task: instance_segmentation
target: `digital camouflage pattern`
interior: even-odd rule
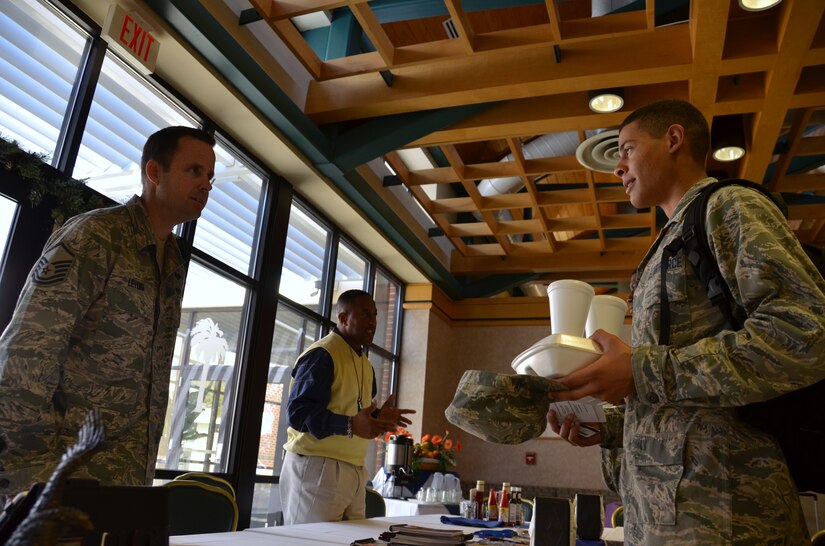
[[[140,198],[134,196],[127,204],[91,212],[71,219],[51,237],[21,293],[13,318],[0,339],[0,494],[11,494],[29,488],[33,482],[48,479],[66,448],[74,443],[74,434],[90,410],[99,409],[108,434],[100,452],[74,475],[110,484],[139,485],[148,483],[152,478],[167,405],[170,368],[179,323],[184,276],[182,257],[173,235],[166,240],[162,276],[157,267],[155,237]]]
[[[658,346],[660,271],[661,249],[681,233],[682,212],[701,186],[713,180],[701,181],[683,197],[659,237],[663,240],[641,261],[633,294],[632,363],[636,393],[625,399],[624,430],[606,428],[602,447],[623,448],[622,458],[602,456],[607,483],[618,484],[625,504],[625,540],[627,544],[659,545],[760,544],[809,544],[799,499],[778,445],[770,436],[739,421],[734,407],[764,400],[825,378],[825,282],[804,253],[779,210],[764,195],[732,185],[716,192],[709,201],[706,222],[709,241],[736,302],[748,312],[748,318],[740,331],[723,330],[723,317],[707,298],[687,260],[680,254],[670,260],[666,279],[671,308],[671,346]],[[621,462],[621,476],[610,469]]]
[[[547,425],[547,414],[551,401],[550,392],[567,389],[564,385],[551,379],[536,376],[504,374],[489,371],[469,370],[464,372],[456,390],[454,398],[450,405],[445,411],[445,416],[449,422],[486,441],[501,444],[519,444],[538,437],[543,433]]]

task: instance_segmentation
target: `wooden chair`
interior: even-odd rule
[[[237,530],[238,518],[238,508],[235,500],[224,488],[192,480],[181,480],[177,479],[166,483],[162,486],[168,488],[168,519],[170,535],[178,535],[212,533],[233,531]]]
[[[375,490],[370,488],[366,488],[366,507],[365,514],[366,518],[383,517],[386,515],[386,506],[383,497]]]

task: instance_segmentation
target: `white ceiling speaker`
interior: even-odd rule
[[[608,173],[612,173],[619,159],[618,139],[619,131],[614,129],[604,131],[585,140],[576,148],[576,157],[579,163],[592,171]]]

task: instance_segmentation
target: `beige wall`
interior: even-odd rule
[[[464,448],[458,457],[456,470],[464,482],[480,479],[497,485],[504,481],[533,488],[555,488],[583,490],[605,490],[600,473],[598,448],[577,448],[557,439],[541,439],[514,446],[497,445],[485,442],[449,424],[444,416],[444,411],[451,401],[462,373],[468,369],[494,370],[504,373],[514,373],[510,366],[512,359],[535,342],[549,334],[548,326],[478,326],[452,326],[438,314],[428,310],[410,310],[405,312],[402,346],[402,364],[399,379],[399,399],[403,407],[415,408],[418,412],[411,430],[417,440],[424,433],[436,434],[449,429],[453,437],[461,440]],[[536,452],[537,464],[531,467],[524,463],[526,452]]]

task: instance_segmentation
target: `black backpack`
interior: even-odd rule
[[[825,407],[825,379],[815,384],[763,402],[755,403],[738,408],[739,415],[747,423],[775,437],[783,451],[790,471],[799,491],[813,491],[825,494]],[[681,237],[674,240],[663,249],[660,277],[661,281],[660,304],[660,344],[668,345],[670,333],[670,313],[665,280],[668,259],[683,250],[711,301],[718,308],[726,320],[725,329],[738,330],[747,318],[745,311],[736,304],[722,275],[707,240],[705,221],[707,203],[713,192],[725,186],[738,185],[756,190],[769,198],[787,215],[787,208],[780,196],[753,182],[741,179],[729,179],[705,186],[685,211]],[[802,244],[805,251],[820,271],[824,271],[822,249]]]

